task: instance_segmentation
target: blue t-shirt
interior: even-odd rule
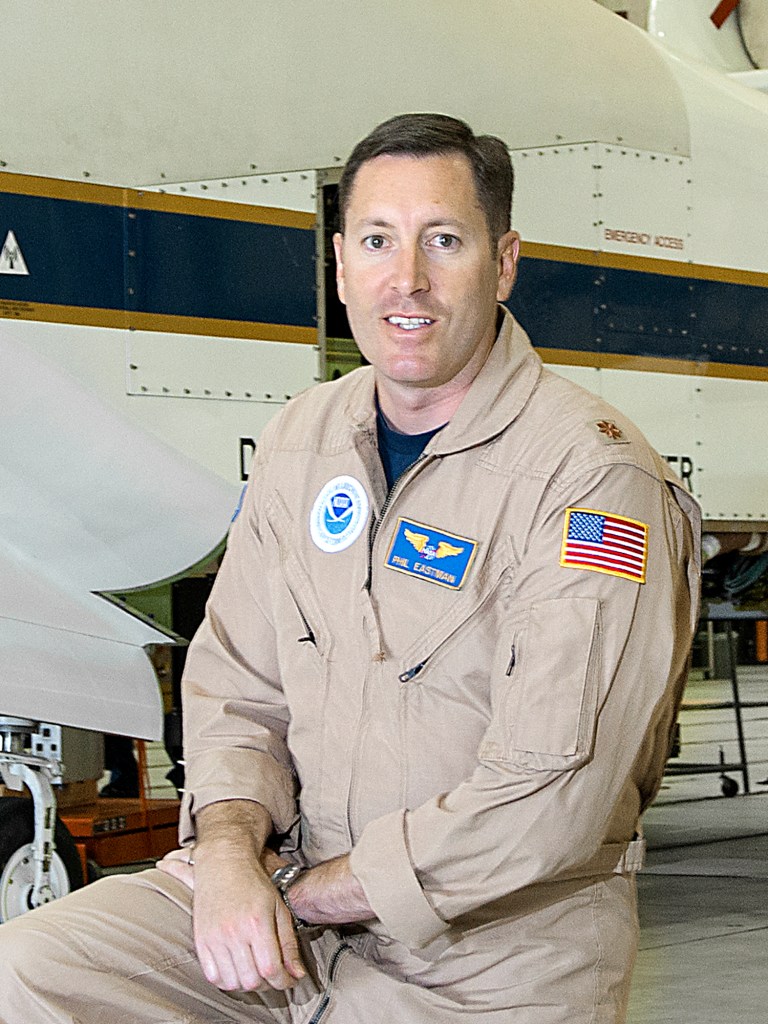
[[[377,402],[377,434],[379,451],[386,478],[388,489],[391,489],[394,483],[419,457],[432,437],[440,430],[442,426],[426,432],[417,434],[404,434],[389,426],[383,416]]]

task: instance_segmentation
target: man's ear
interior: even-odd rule
[[[505,302],[510,296],[516,277],[520,251],[520,237],[516,231],[508,231],[498,240],[498,279],[497,298],[498,302]]]
[[[342,253],[343,237],[341,233],[336,232],[332,239],[334,248],[336,263],[336,281],[338,297],[341,302],[345,305],[344,273],[344,269]]]

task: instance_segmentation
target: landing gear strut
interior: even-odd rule
[[[56,817],[56,799],[51,782],[61,780],[61,763],[53,757],[38,723],[24,719],[4,717],[0,719],[0,774],[7,789],[21,793],[26,786],[32,796],[31,800],[9,797],[0,800],[0,922],[51,901],[82,885],[83,880],[79,857],[73,841],[66,828]]]

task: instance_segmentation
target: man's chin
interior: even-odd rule
[[[395,390],[406,391],[424,391],[433,390],[442,386],[448,382],[440,376],[435,374],[413,373],[395,373],[377,372],[377,379],[384,387],[388,386]]]

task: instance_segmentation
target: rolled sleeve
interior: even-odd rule
[[[258,803],[269,812],[277,832],[288,832],[296,818],[295,785],[292,776],[284,771],[271,755],[259,752],[234,749],[202,755],[195,764],[195,774],[185,790],[180,810],[179,837],[182,846],[196,839],[195,817],[205,806],[228,800],[246,800]]]
[[[369,903],[375,914],[390,935],[411,948],[422,948],[450,927],[432,908],[414,872],[406,843],[405,812],[401,810],[369,822],[350,856],[350,868],[362,886]]]

